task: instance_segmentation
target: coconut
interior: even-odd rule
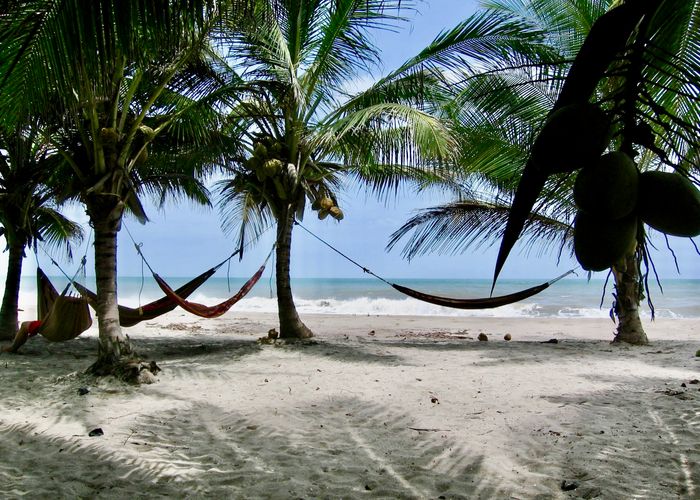
[[[264,144],[260,142],[255,145],[254,152],[254,156],[260,160],[265,160],[268,156],[268,152],[267,148]]]
[[[156,134],[155,133],[154,129],[146,125],[143,124],[139,126],[139,131],[146,136],[146,138],[150,140],[154,139]]]
[[[271,177],[277,175],[281,170],[283,165],[281,161],[277,159],[269,159],[263,164],[263,168],[267,176]]]
[[[341,209],[337,206],[332,206],[329,210],[330,215],[335,219],[339,221],[343,219],[344,215]]]
[[[329,210],[335,205],[334,201],[330,198],[329,197],[325,197],[320,199],[320,207],[325,210]]]
[[[329,210],[324,209],[320,209],[318,213],[318,219],[320,220],[324,220],[329,214],[330,213]]]
[[[312,202],[311,209],[315,211],[320,209],[321,207],[320,200],[318,199],[316,199]]]
[[[610,124],[604,112],[596,105],[586,102],[568,105],[561,108],[550,115],[532,147],[531,158],[538,168],[548,174],[570,172],[583,167],[593,162],[602,154],[609,143],[611,136],[611,129]]]
[[[581,266],[586,270],[593,271],[602,271],[611,267],[623,257],[633,252],[636,247],[637,225],[637,214],[631,214],[626,217],[615,220],[606,220],[583,212],[579,212],[574,223],[574,248],[576,257]]]
[[[119,139],[119,135],[115,128],[102,128],[100,131],[100,137],[102,141],[103,145],[106,149],[112,149],[116,148],[116,145]]]
[[[700,235],[700,192],[692,182],[685,177],[677,173],[654,171],[640,173],[639,180],[639,193],[638,212],[641,219],[651,227],[669,235],[684,237],[694,237]]]
[[[262,165],[258,159],[254,157],[250,157],[244,161],[244,164],[245,168],[253,172],[259,170]]]
[[[277,141],[274,141],[271,145],[269,149],[270,153],[276,156],[278,156],[282,154],[284,150],[284,146],[281,142]]]
[[[634,162],[628,155],[622,152],[616,151],[604,155],[590,165],[586,166],[578,173],[573,190],[574,200],[578,208],[587,213],[604,219],[613,220],[627,216],[635,209],[638,195],[638,172]]]

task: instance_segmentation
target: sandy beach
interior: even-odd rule
[[[607,498],[700,498],[700,357],[700,322],[693,320],[661,320],[645,325],[652,343],[647,347],[610,346],[614,324],[602,319],[518,319],[375,316],[303,316],[317,336],[312,343],[297,344],[256,342],[277,324],[273,315],[232,312],[217,320],[198,320],[177,311],[127,330],[138,352],[163,368],[153,385],[129,386],[110,378],[96,379],[82,373],[96,356],[96,327],[74,341],[56,345],[33,338],[18,355],[1,354],[0,442],[2,498]],[[476,340],[480,332],[490,340]]]

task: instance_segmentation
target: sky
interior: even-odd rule
[[[339,204],[345,214],[345,219],[339,223],[329,217],[323,221],[317,220],[315,212],[308,211],[302,224],[366,268],[385,278],[450,278],[463,279],[492,277],[498,245],[487,248],[470,248],[466,253],[453,256],[432,255],[416,258],[409,262],[402,259],[399,248],[387,253],[385,249],[389,236],[418,209],[437,205],[446,200],[435,193],[421,196],[409,190],[399,191],[399,197],[381,201],[355,188],[350,188],[339,195]],[[217,210],[169,203],[163,211],[151,206],[146,209],[152,222],[143,226],[128,216],[119,235],[118,252],[118,275],[123,276],[141,276],[143,272],[147,274],[130,238],[130,233],[155,271],[166,277],[194,276],[226,258],[234,249],[235,235],[223,235]],[[423,48],[443,30],[451,27],[468,16],[475,10],[477,2],[469,0],[432,0],[419,3],[419,14],[405,13],[414,19],[398,33],[383,32],[375,38],[382,51],[382,73],[387,73]],[[292,277],[359,278],[366,276],[362,271],[301,230],[296,227],[292,250]],[[536,248],[530,251],[516,246],[500,276],[505,279],[549,279],[578,266],[575,260],[564,255],[559,263],[556,251],[540,254]],[[655,238],[659,250],[652,254],[661,278],[700,278],[700,260],[688,239],[673,239],[672,244],[681,268],[679,276],[663,239]],[[269,230],[256,246],[248,249],[242,261],[234,260],[229,271],[231,276],[248,276],[258,268],[271,248],[274,230]],[[92,241],[75,250],[77,258],[88,252],[87,274],[94,275]],[[87,218],[81,205],[67,209],[67,215],[87,225]],[[49,275],[60,274],[40,250],[39,262]],[[34,274],[36,265],[34,255],[28,253],[24,275]],[[72,274],[77,265],[57,258],[68,273]],[[0,264],[3,274],[6,267],[7,253],[2,253]],[[579,270],[578,276],[585,279],[586,273]],[[604,278],[606,273],[597,273],[596,277]],[[371,80],[366,76],[359,79],[366,82]]]

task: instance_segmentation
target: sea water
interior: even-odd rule
[[[493,309],[477,310],[459,310],[432,305],[404,296],[382,281],[371,278],[344,279],[340,278],[304,278],[292,279],[292,287],[297,308],[300,313],[372,315],[422,315],[508,317],[608,317],[614,300],[614,288],[611,281],[605,288],[605,281],[597,279],[589,281],[576,276],[558,281],[540,293],[522,301]],[[657,318],[700,318],[700,280],[677,280],[662,280],[660,285],[650,280],[650,297]],[[490,296],[491,281],[487,279],[460,280],[452,279],[397,279],[389,281],[430,294],[458,298],[480,298]],[[123,277],[118,280],[119,303],[136,308],[164,295],[150,276],[144,277]],[[275,312],[276,308],[274,279],[268,271],[248,295],[235,305],[231,312]],[[212,277],[190,296],[189,300],[209,305],[218,303],[235,294],[247,278]],[[543,283],[536,280],[513,280],[503,279],[498,282],[493,296],[513,293]],[[36,289],[34,276],[23,277],[19,306],[33,311],[36,301]],[[167,278],[172,288],[180,286],[192,278]],[[64,277],[50,277],[59,291],[68,282]],[[646,298],[642,305],[642,316],[651,317],[651,308]],[[94,291],[94,278],[86,277],[82,281]]]

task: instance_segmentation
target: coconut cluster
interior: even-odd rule
[[[577,259],[585,270],[601,271],[614,266],[624,268],[624,257],[634,252],[637,244],[638,226],[642,222],[668,235],[690,237],[700,235],[700,191],[685,177],[678,173],[655,171],[639,172],[632,158],[620,151],[615,151],[603,155],[580,170],[575,181],[573,193],[578,212],[574,224],[574,248]]]
[[[270,181],[267,185],[272,188],[280,199],[285,200],[293,193],[298,182],[298,176],[296,166],[288,162],[289,150],[285,144],[271,136],[261,136],[253,145],[253,156],[245,160],[244,166],[261,182]]]
[[[318,217],[321,221],[329,215],[340,222],[344,217],[343,211],[338,207],[335,199],[329,196],[325,196],[316,199],[312,204],[311,209],[318,212]]]
[[[700,191],[685,177],[677,173],[653,171],[640,174],[632,158],[620,151],[604,153],[612,137],[612,127],[606,113],[596,105],[588,102],[571,104],[558,109],[548,117],[531,150],[531,161],[542,174],[549,175],[579,170],[574,187],[574,200],[578,210],[574,225],[574,250],[579,263],[585,270],[600,271],[615,266],[623,269],[624,257],[636,250],[639,224],[644,223],[669,235],[692,237],[700,234]],[[646,146],[654,142],[653,132],[648,125],[641,123],[636,125],[636,131],[643,139],[639,144]]]
[[[279,175],[286,164],[286,158],[288,157],[286,145],[270,136],[263,136],[258,140],[254,144],[253,156],[246,160],[245,167],[253,172],[261,182],[269,178]]]

